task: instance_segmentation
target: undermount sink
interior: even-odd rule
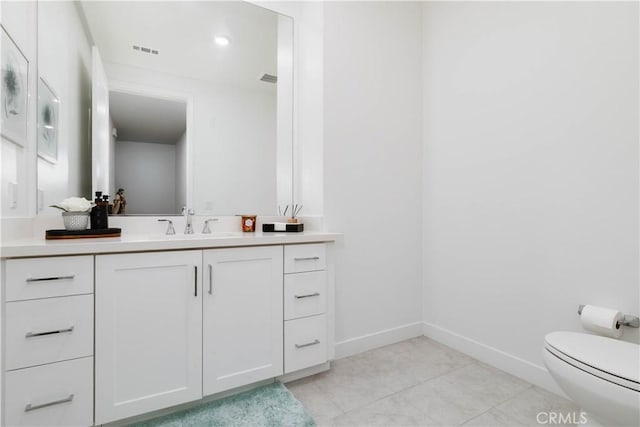
[[[162,235],[156,237],[181,240],[184,239],[188,240],[197,239],[206,239],[219,238],[240,236],[242,232],[211,232],[213,233],[204,234],[200,233],[188,234],[178,233],[171,235],[162,234]]]

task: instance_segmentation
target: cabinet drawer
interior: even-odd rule
[[[323,314],[326,310],[326,271],[310,272],[286,275],[284,281],[284,312],[285,320],[288,320],[320,314]]]
[[[12,259],[6,261],[6,294],[5,298],[6,302],[69,295],[93,293],[93,256],[79,256],[77,257],[58,257],[46,258]]]
[[[5,394],[4,421],[7,426],[88,426],[93,424],[93,357],[79,359],[8,372],[5,377]]]
[[[309,367],[321,364],[327,361],[327,335],[326,314],[287,321],[285,323],[285,374]]]
[[[311,271],[324,270],[326,265],[326,248],[325,244],[322,243],[318,244],[285,245],[284,253],[284,273],[294,273]]]
[[[6,314],[6,369],[9,370],[93,355],[93,295],[80,295],[76,296],[43,299],[28,301],[12,302],[5,304]]]

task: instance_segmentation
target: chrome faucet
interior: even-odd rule
[[[186,219],[186,224],[184,232],[184,234],[192,234],[194,233],[192,223],[192,218],[195,213],[193,209],[187,209],[186,206],[182,208],[182,214],[185,215]]]
[[[209,222],[216,222],[219,220],[216,218],[214,219],[209,219],[205,220],[204,225],[204,227],[202,233],[205,234],[211,234],[211,230],[209,226]]]

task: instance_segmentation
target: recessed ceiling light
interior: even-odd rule
[[[216,36],[215,36],[214,40],[217,45],[222,46],[226,46],[230,44],[230,40],[229,37],[220,35]]]

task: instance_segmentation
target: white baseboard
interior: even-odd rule
[[[436,325],[425,322],[417,322],[341,341],[335,344],[335,359],[346,357],[380,347],[423,335],[468,355],[480,361],[509,373],[542,388],[566,398],[565,393],[560,389],[544,366],[538,365],[503,351]]]
[[[425,336],[466,354],[481,361],[527,381],[535,385],[562,396],[566,397],[565,393],[559,388],[545,367],[530,362],[518,357],[446,329],[436,325],[425,322],[423,332]]]
[[[423,336],[423,322],[416,322],[384,330],[374,333],[364,335],[335,343],[335,358],[337,359],[350,356],[356,354],[376,348],[419,336]]]

